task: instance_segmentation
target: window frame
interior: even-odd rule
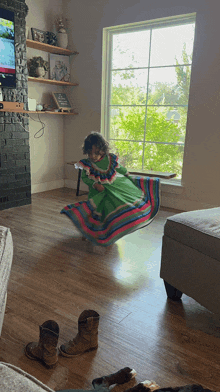
[[[175,25],[180,25],[187,24],[192,22],[196,24],[196,13],[189,13],[191,14],[186,14],[164,18],[157,19],[114,26],[103,28],[102,60],[102,74],[101,107],[101,132],[106,139],[109,140],[110,132],[110,100],[111,78],[111,57],[112,49],[113,35],[118,33],[133,32],[149,29],[152,29]],[[185,152],[185,140],[183,146]],[[183,164],[184,162],[184,152],[183,154]],[[186,125],[187,128],[187,122]]]

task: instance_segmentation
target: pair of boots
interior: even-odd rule
[[[58,348],[59,326],[55,321],[51,320],[46,321],[39,327],[40,331],[39,342],[31,342],[25,346],[25,353],[28,358],[42,361],[45,366],[52,369],[57,363],[58,359],[58,350],[62,356],[68,357],[72,357],[94,350],[98,348],[98,336],[99,314],[93,310],[84,310],[78,318],[78,332],[75,338],[74,338],[67,343],[62,345]]]

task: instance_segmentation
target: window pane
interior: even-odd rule
[[[146,107],[123,107],[115,106],[110,108],[110,139],[116,139],[133,140],[144,141],[145,117]]]
[[[127,168],[137,169],[141,169],[142,167],[143,144],[144,143],[138,142],[140,143],[136,142],[118,141],[112,140],[111,139],[110,144],[111,151],[119,156],[119,160],[121,165]]]
[[[119,34],[114,34],[113,37],[112,63],[112,69],[121,69],[133,67],[145,67],[148,65],[149,53],[150,31],[145,30],[145,31],[132,32]]]
[[[161,107],[147,107],[146,134],[146,141],[151,142],[153,141],[158,142],[181,143],[185,143],[185,134],[187,115],[187,107]]]
[[[193,49],[194,33],[195,25],[196,24],[192,23],[182,25],[166,27],[155,29],[152,30],[152,40],[151,49],[150,66],[155,66],[176,65],[176,58],[180,64],[186,64],[182,57],[182,54],[185,46],[187,55],[192,56]]]
[[[145,144],[144,163],[144,170],[151,170],[165,172],[172,172],[177,174],[177,178],[181,178],[182,172],[182,164],[183,160],[184,146],[180,145],[179,146],[162,144],[148,143]]]
[[[146,103],[147,81],[148,75],[148,70],[129,70],[125,71],[112,71],[111,98],[111,104],[125,105],[144,104]]]
[[[174,105],[175,104],[187,105],[188,103],[191,70],[191,66],[179,66],[175,67],[158,68],[150,69],[149,74],[149,90],[150,92],[148,104],[155,104],[159,105],[170,104]]]

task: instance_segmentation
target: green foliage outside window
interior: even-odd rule
[[[142,170],[152,170],[164,172],[173,172],[177,173],[177,178],[181,178],[182,170],[185,136],[190,79],[191,69],[191,65],[180,65],[176,59],[176,65],[175,69],[177,84],[165,83],[155,83],[153,91],[150,86],[146,95],[146,89],[132,85],[132,78],[134,78],[134,70],[118,71],[111,72],[115,78],[119,74],[121,79],[131,80],[131,84],[126,86],[121,84],[115,85],[112,82],[111,98],[110,121],[110,129],[109,138],[112,149],[119,155],[121,163],[129,168]],[[191,64],[192,57],[187,55],[185,46],[182,52],[182,64]]]

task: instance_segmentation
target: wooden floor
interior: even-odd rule
[[[14,244],[14,258],[8,290],[7,308],[0,343],[0,361],[11,363],[28,372],[55,390],[66,388],[91,388],[92,379],[108,374],[128,365],[137,371],[136,379],[116,390],[123,390],[145,379],[154,380],[162,387],[199,383],[208,388],[220,391],[220,322],[209,312],[193,300],[184,295],[181,303],[174,303],[166,298],[163,282],[159,277],[161,246],[163,228],[166,218],[174,213],[161,210],[153,222],[148,226],[123,238],[109,248],[94,247],[87,241],[83,241],[70,220],[60,212],[61,207],[87,196],[76,197],[74,190],[64,188],[32,195],[32,205],[6,210],[0,212],[0,224],[11,228]],[[60,327],[59,344],[64,343],[77,334],[77,321],[80,314],[84,309],[94,309],[100,314],[99,345],[98,350],[72,359],[60,357],[57,367],[48,371],[41,363],[28,359],[24,353],[24,346],[31,341],[38,341],[40,324],[49,319],[57,321]]]

